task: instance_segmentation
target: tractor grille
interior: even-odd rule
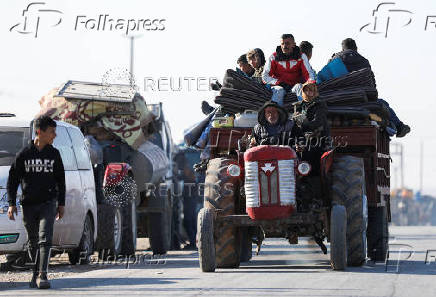
[[[246,203],[247,207],[258,207],[260,206],[259,195],[259,184],[258,163],[256,162],[247,162],[249,161],[245,162],[245,187]]]
[[[294,164],[294,160],[279,160],[278,163],[279,177],[280,199],[281,205],[295,205],[296,198],[295,181]]]
[[[245,187],[246,203],[247,207],[256,207],[272,205],[288,206],[296,204],[295,183],[294,160],[280,160],[276,161],[268,161],[271,163],[264,163],[274,169],[267,175],[262,166],[260,171],[258,161],[248,162],[250,161],[245,162]]]

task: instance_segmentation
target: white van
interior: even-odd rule
[[[56,131],[57,135],[52,145],[60,151],[65,170],[66,191],[64,216],[61,220],[55,221],[53,239],[53,248],[67,251],[72,264],[79,263],[81,252],[87,250],[89,254],[93,253],[94,245],[97,235],[97,208],[94,177],[89,152],[85,144],[83,135],[78,128],[64,122],[56,121],[57,125]],[[31,120],[19,120],[13,116],[0,116],[0,254],[8,254],[21,252],[26,250],[27,235],[23,225],[21,208],[17,198],[18,214],[15,221],[9,220],[7,216],[8,207],[6,186],[10,167],[17,153],[29,143],[31,130]],[[18,197],[21,193],[21,188],[18,189]]]

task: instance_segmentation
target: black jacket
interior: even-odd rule
[[[331,57],[333,58],[331,59],[340,58],[346,67],[349,72],[351,72],[359,70],[365,68],[371,68],[369,61],[361,55],[356,51],[354,50],[348,49],[335,54]]]
[[[302,101],[300,105],[297,109],[297,113],[306,115],[305,116],[296,121],[297,127],[297,132],[295,133],[297,137],[305,137],[305,133],[312,133],[312,137],[318,138],[320,142],[318,147],[322,150],[328,149],[328,143],[326,138],[330,136],[330,129],[327,118],[327,114],[328,112],[326,103],[318,98],[309,103]]]
[[[285,124],[276,124],[273,130],[276,132],[271,133],[268,128],[268,124],[263,125],[259,124],[256,125],[253,130],[253,134],[257,144],[266,145],[288,145],[292,146],[294,144],[293,140],[295,128],[293,121],[287,120]]]
[[[257,144],[268,145],[288,145],[293,135],[294,127],[294,122],[288,119],[288,114],[286,110],[275,102],[271,101],[267,101],[258,112],[258,124],[254,126],[253,133]],[[265,109],[268,107],[274,107],[278,109],[279,115],[278,123],[275,125],[270,125],[267,121],[265,117]]]
[[[301,52],[299,47],[297,46],[294,47],[292,53],[288,55],[282,52],[281,46],[277,46],[276,49],[276,60],[279,61],[286,61],[290,59],[294,59],[297,60],[301,58]]]
[[[59,151],[51,145],[46,145],[41,152],[36,147],[33,142],[18,153],[15,160],[10,169],[7,185],[7,189],[9,206],[16,206],[17,187],[21,182],[22,192],[21,204],[26,205],[39,204],[51,200],[57,199],[60,206],[65,205],[65,175],[63,163]]]

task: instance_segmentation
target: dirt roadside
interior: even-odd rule
[[[70,265],[67,254],[65,253],[51,257],[48,276],[49,280],[63,277],[98,269],[119,268],[125,268],[127,264],[126,258],[120,258],[116,261],[98,261],[98,254],[95,252],[91,259],[91,263],[87,265]],[[15,270],[11,271],[0,271],[0,290],[26,286],[31,278],[32,272],[29,270],[22,271]],[[148,250],[149,246],[149,240],[140,238],[142,239],[138,239],[137,246],[136,258],[131,257],[129,263],[133,264],[136,261],[154,261],[152,257],[152,252]],[[5,255],[0,255],[0,263],[5,263],[6,259]]]

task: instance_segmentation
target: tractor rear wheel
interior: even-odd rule
[[[368,210],[368,219],[369,217],[368,226],[368,255],[372,261],[385,261],[387,257],[388,253],[389,245],[388,241],[389,237],[388,225],[387,206],[381,207],[370,207]]]
[[[247,262],[251,260],[252,256],[252,243],[250,234],[249,229],[250,231],[249,227],[240,227],[239,230],[241,239],[241,243],[240,248],[241,246],[240,258],[240,262]]]
[[[345,206],[347,214],[347,231],[348,265],[353,266],[359,266],[363,264],[366,258],[367,250],[367,237],[366,233],[368,222],[368,211],[365,187],[365,176],[363,159],[352,156],[346,155],[335,158],[332,169],[332,204],[336,204]]]

